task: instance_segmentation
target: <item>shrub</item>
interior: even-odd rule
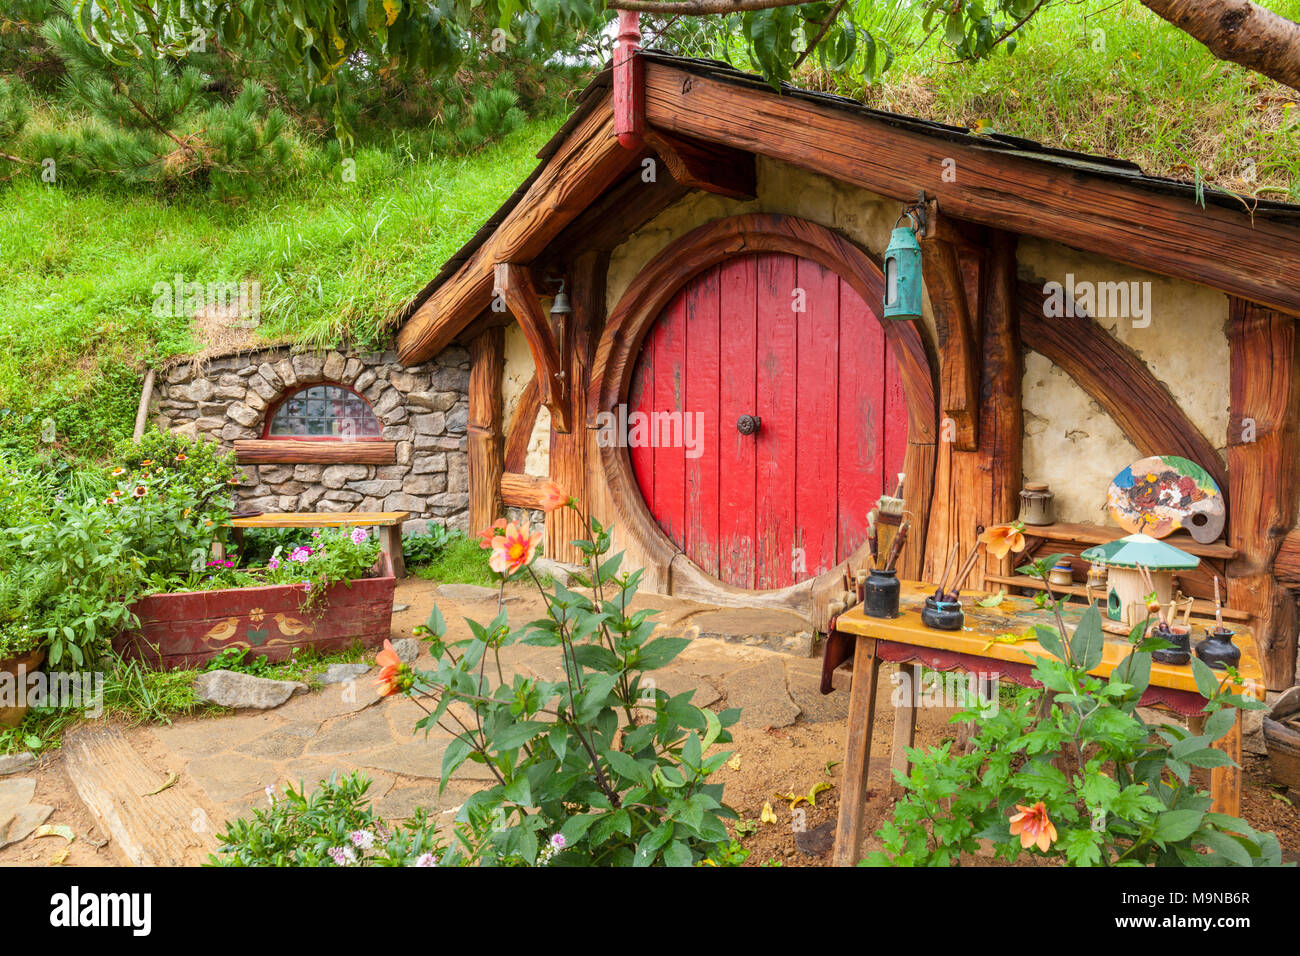
[[[229,822],[218,838],[218,854],[209,857],[209,866],[433,866],[443,854],[444,846],[421,810],[404,825],[390,825],[374,814],[365,795],[371,781],[356,773],[340,778],[333,776],[308,796],[304,788],[287,787],[280,797],[268,786],[267,791],[272,806],[266,810],[256,810],[252,820],[238,818]]]
[[[593,597],[556,584],[548,593],[531,570],[540,536],[504,520],[484,541],[501,582],[531,577],[547,602],[546,618],[512,626],[504,609],[486,626],[470,620],[471,638],[447,642],[445,623],[436,605],[421,635],[429,644],[435,668],[413,672],[388,649],[379,658],[385,693],[401,691],[429,704],[416,729],[442,728],[453,734],[440,766],[443,785],[467,759],[485,765],[497,782],[468,799],[457,816],[456,839],[445,861],[491,865],[687,865],[735,862],[724,821],[737,815],[722,803],[723,785],[708,782],[731,752],[707,753],[713,745],[731,741],[726,728],[738,720],[738,709],[717,714],[690,704],[691,691],[670,697],[644,675],[671,662],[690,641],[683,638],[654,637],[653,610],[628,611],[642,572],[620,572],[622,553],[607,558],[611,535],[597,521],[582,519],[590,538],[575,542],[586,556],[589,573],[576,579]],[[503,675],[499,652],[515,643],[560,648],[565,678],[553,681]],[[575,507],[556,491],[549,507]]]
[[[1129,636],[1131,651],[1106,680],[1088,673],[1102,661],[1104,638],[1098,609],[1090,606],[1068,640],[1059,601],[1048,591],[1058,626],[1036,625],[1036,638],[1050,656],[1036,657],[1033,675],[1043,688],[1025,691],[1013,706],[971,708],[953,718],[976,723],[969,754],[953,754],[949,744],[923,751],[908,749],[913,762],[909,776],[897,775],[908,791],[877,835],[885,847],[865,861],[877,865],[954,865],[988,839],[999,859],[1013,860],[1026,852],[1078,866],[1183,865],[1280,865],[1280,847],[1275,835],[1258,832],[1237,817],[1211,812],[1211,797],[1190,782],[1191,769],[1231,765],[1230,758],[1210,745],[1228,732],[1241,709],[1260,709],[1263,705],[1241,694],[1241,680],[1232,668],[1221,678],[1198,658],[1191,659],[1197,687],[1206,702],[1207,719],[1200,735],[1173,724],[1150,725],[1136,712],[1149,682],[1153,652],[1170,644],[1145,636],[1149,620],[1137,625]],[[1019,569],[1047,581],[1051,567],[1064,555],[1053,555]]]

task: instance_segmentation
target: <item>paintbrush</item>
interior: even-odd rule
[[[941,600],[945,597],[944,586],[948,579],[951,572],[955,569],[959,554],[960,546],[959,542],[953,545],[939,581],[938,588],[935,595],[936,600]]]
[[[1214,580],[1215,619],[1216,623],[1216,631],[1223,629],[1222,610],[1221,596],[1219,580],[1216,574]]]
[[[869,523],[868,536],[869,548],[872,571],[879,567],[878,557],[877,512],[873,508],[868,514],[868,525]]]
[[[902,548],[906,541],[907,535],[910,528],[910,522],[904,520],[901,524],[897,533],[892,543],[884,567],[884,571],[893,570]]]
[[[906,473],[899,473],[896,489],[899,493],[893,496],[883,495],[878,499],[876,523],[877,523],[878,551],[888,552],[902,520],[905,504],[901,495]]]
[[[976,561],[981,543],[977,541],[958,572],[952,583],[951,596],[953,600],[958,600],[961,585],[966,579],[972,571]]]

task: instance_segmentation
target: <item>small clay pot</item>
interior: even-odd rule
[[[865,615],[877,618],[893,618],[898,616],[900,588],[896,570],[873,569],[863,582],[862,589],[862,610]]]
[[[1241,650],[1231,641],[1235,631],[1224,627],[1217,627],[1213,629],[1207,629],[1207,637],[1196,645],[1195,652],[1198,657],[1213,669],[1225,669],[1229,666],[1237,666],[1241,657]]]
[[[939,601],[932,595],[925,600],[921,614],[922,623],[926,626],[934,629],[952,631],[961,629],[964,623],[964,615],[959,601]]]
[[[1186,626],[1175,626],[1159,625],[1152,631],[1154,635],[1172,643],[1173,647],[1152,652],[1152,658],[1157,662],[1174,665],[1184,665],[1189,663],[1191,655],[1190,638],[1190,628]]]
[[[1074,582],[1072,569],[1069,561],[1063,561],[1053,567],[1049,573],[1048,580],[1050,584],[1059,587],[1068,587],[1073,586]]]

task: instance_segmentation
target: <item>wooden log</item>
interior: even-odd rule
[[[1227,471],[1215,447],[1191,421],[1167,389],[1135,353],[1076,307],[1074,317],[1044,317],[1042,285],[1022,281],[1019,285],[1020,327],[1024,343],[1056,364],[1109,413],[1126,437],[1145,455],[1174,454],[1185,457],[1203,466],[1225,493],[1229,486]]]
[[[575,408],[579,408],[588,388],[596,343],[603,327],[605,311],[605,282],[609,259],[607,252],[583,251],[567,271],[573,311],[569,317],[571,325],[567,354],[561,357]],[[549,451],[549,468],[551,477],[565,493],[578,499],[584,512],[589,514],[588,485],[587,429],[579,425],[566,432],[558,430],[552,418]],[[570,564],[585,564],[586,556],[570,542],[588,538],[589,534],[578,513],[569,508],[560,508],[548,514],[546,520],[546,552],[549,557]],[[612,516],[605,516],[603,520],[612,521]]]
[[[548,478],[513,472],[506,472],[502,475],[500,486],[503,503],[508,506],[530,509],[537,509],[540,495],[549,480]]]
[[[147,370],[143,384],[134,425],[133,440],[139,442],[143,436],[147,422],[149,408],[153,397],[155,381],[155,371],[151,368]]]
[[[1293,529],[1282,538],[1273,566],[1273,572],[1278,581],[1286,587],[1294,591],[1300,591],[1300,529]]]
[[[441,351],[476,316],[491,305],[496,262],[530,262],[544,251],[550,242],[610,185],[625,174],[638,157],[620,147],[614,134],[612,113],[608,95],[576,125],[536,179],[496,229],[459,269],[445,280],[404,324],[397,337],[398,358],[406,365],[418,364]]]
[[[1239,554],[1228,566],[1227,602],[1230,607],[1249,610],[1254,617],[1254,634],[1267,688],[1280,691],[1294,682],[1296,650],[1296,608],[1294,599],[1274,574],[1274,561],[1288,531],[1295,525],[1297,493],[1300,489],[1300,375],[1294,319],[1235,298],[1231,303],[1229,327],[1230,369],[1230,412],[1228,442],[1230,502],[1228,540]]]
[[[881,118],[779,94],[760,86],[687,73],[667,63],[646,62],[646,118],[651,127],[777,158],[902,201],[913,201],[921,189],[951,216],[1072,245],[1112,259],[1221,290],[1300,315],[1300,285],[1294,281],[1295,262],[1300,261],[1300,231],[1291,224],[1220,205],[1198,206],[1194,198],[1146,188],[1073,165],[1041,161],[958,139],[909,129]]]
[[[488,528],[502,514],[501,477],[504,471],[504,456],[502,438],[502,379],[504,364],[504,331],[500,328],[491,328],[481,333],[470,345],[471,367],[468,389],[468,414],[467,439],[469,490],[469,527],[473,534]]]
[[[1023,363],[1017,304],[1016,251],[1017,239],[1013,234],[991,230],[988,262],[981,289],[983,298],[981,398],[980,467],[984,479],[985,499],[979,523],[986,525],[1010,521],[1016,518],[1023,478],[1023,410],[1022,399]],[[990,572],[1010,573],[1016,560],[1011,554],[999,561],[984,552],[983,567]]]
[[[302,441],[290,439],[255,439],[234,441],[234,450],[239,464],[367,464],[382,465],[396,463],[396,443],[384,441]]]
[[[504,470],[523,473],[529,443],[536,421],[540,405],[535,374],[527,383],[512,416],[505,438]]]

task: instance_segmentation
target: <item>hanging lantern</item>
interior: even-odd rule
[[[921,263],[921,252],[914,225],[896,226],[892,231],[884,262],[885,287],[884,304],[884,318],[893,320],[906,321],[919,319],[921,315],[922,276]]]

